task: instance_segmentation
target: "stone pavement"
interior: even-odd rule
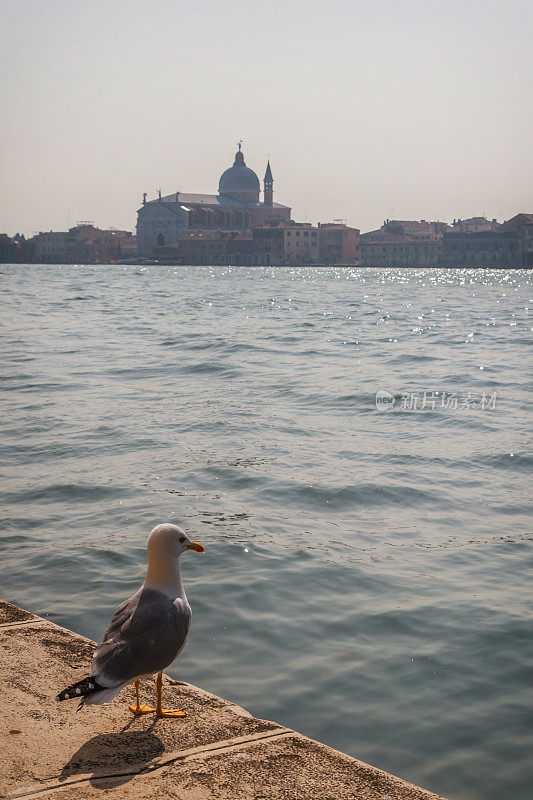
[[[96,798],[115,800],[342,800],[438,800],[442,798],[272,722],[254,718],[241,708],[194,686],[164,677],[164,704],[187,710],[186,718],[155,720],[153,716],[133,717],[126,704],[133,701],[133,687],[129,687],[110,705],[89,707],[80,714],[75,714],[76,702],[55,702],[55,695],[62,688],[86,675],[95,643],[6,602],[0,600],[0,633],[3,660],[0,672],[1,711],[0,798],[56,798],[60,800],[92,800]],[[154,680],[141,683],[142,701],[155,702]]]

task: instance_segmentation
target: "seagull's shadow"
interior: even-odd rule
[[[102,734],[95,736],[80,747],[71,757],[62,770],[58,780],[63,781],[76,774],[91,774],[90,782],[95,788],[106,789],[126,783],[134,777],[139,767],[144,765],[164,752],[164,745],[151,729],[132,731],[124,730],[118,733]],[[127,773],[131,766],[132,772]]]

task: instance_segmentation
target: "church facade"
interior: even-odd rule
[[[137,213],[137,253],[139,257],[152,258],[156,247],[167,246],[179,241],[192,232],[204,230],[233,231],[249,230],[291,221],[291,208],[273,201],[273,180],[271,168],[268,161],[263,183],[263,202],[260,201],[260,182],[255,172],[246,166],[240,143],[233,165],[222,174],[219,181],[218,194],[194,194],[178,192],[162,198],[161,191],[155,200],[148,201],[144,193],[142,206]]]

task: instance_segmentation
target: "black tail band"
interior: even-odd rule
[[[89,676],[68,687],[59,693],[56,698],[57,701],[61,701],[69,699],[84,698],[96,692],[104,690],[105,687],[100,686],[94,676]]]

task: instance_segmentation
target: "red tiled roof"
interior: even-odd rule
[[[526,225],[533,224],[533,214],[525,213],[519,213],[512,218],[503,223],[500,230],[505,231],[517,231],[521,226]]]

